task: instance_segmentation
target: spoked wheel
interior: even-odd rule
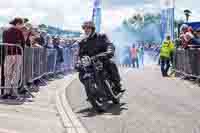
[[[105,84],[105,88],[106,86],[107,91],[109,94],[111,98],[111,100],[113,103],[114,104],[119,104],[120,102],[120,97],[118,97],[119,94],[114,91],[112,86],[111,85],[108,80],[105,80],[104,82]]]
[[[97,96],[97,87],[96,89],[97,85],[96,87],[91,80],[88,80],[87,87],[86,89],[88,94],[88,100],[89,102],[95,110],[96,111],[100,113],[104,112],[105,110],[103,107],[104,103],[103,105],[104,102]]]

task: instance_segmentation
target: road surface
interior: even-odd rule
[[[190,82],[181,80],[177,78],[162,78],[159,69],[160,68],[147,66],[146,68],[137,70],[135,69],[125,69],[121,70],[121,73],[123,80],[124,87],[128,89],[126,93],[123,97],[120,105],[111,106],[109,110],[105,113],[100,115],[95,113],[91,108],[91,106],[86,102],[86,98],[83,86],[81,84],[78,80],[75,80],[71,86],[67,88],[66,95],[73,110],[76,114],[87,130],[93,133],[200,133],[200,88],[196,85],[194,85]]]

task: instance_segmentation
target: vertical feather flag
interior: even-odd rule
[[[162,40],[164,40],[166,35],[170,35],[172,40],[174,40],[174,12],[175,4],[175,0],[161,0],[161,11],[162,9],[161,14],[161,28]]]
[[[101,0],[94,0],[93,10],[92,19],[95,24],[96,28],[96,32],[100,32],[101,26]]]

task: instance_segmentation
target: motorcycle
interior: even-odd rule
[[[92,57],[85,56],[81,59],[79,63],[82,70],[84,74],[83,77],[83,79],[85,83],[85,87],[86,93],[88,97],[88,100],[94,109],[98,112],[102,112],[106,111],[106,108],[103,106],[107,103],[111,101],[114,104],[119,104],[120,102],[120,98],[123,94],[122,93],[118,93],[114,83],[109,79],[111,79],[108,73],[105,71],[104,66],[101,60],[99,59],[105,56],[105,53],[103,53],[96,56]]]

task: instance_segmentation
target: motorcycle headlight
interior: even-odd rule
[[[81,60],[83,66],[86,67],[91,65],[91,61],[89,56],[84,56]]]

